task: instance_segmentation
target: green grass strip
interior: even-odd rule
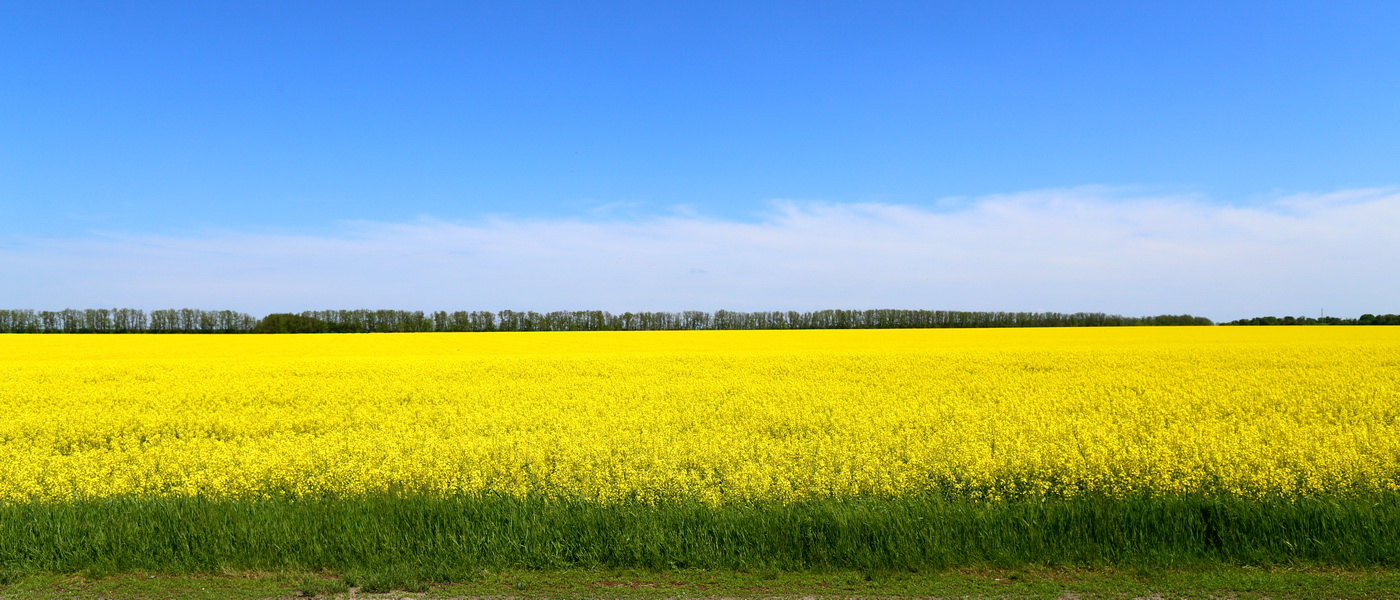
[[[124,498],[0,505],[0,579],[31,573],[211,573],[235,571],[392,572],[427,581],[456,581],[485,569],[625,568],[814,571],[853,569],[868,572],[976,567],[1073,566],[1201,567],[1214,565],[1384,567],[1400,566],[1400,494],[1357,498],[1274,500],[1196,497],[1111,499],[1086,498],[986,503],[930,497],[828,500],[797,503],[708,506],[700,504],[604,504],[527,498],[387,494],[348,498],[272,498],[257,500],[182,498]]]
[[[297,597],[402,599],[408,591],[416,598],[546,598],[558,600],[613,598],[635,600],[658,600],[666,598],[1043,598],[1047,599],[1218,598],[1286,600],[1357,598],[1400,599],[1400,570],[1315,571],[1291,569],[1226,568],[1195,570],[979,569],[875,574],[846,571],[823,572],[657,571],[592,569],[483,571],[472,581],[449,583],[395,582],[385,578],[339,577],[332,574],[287,572],[210,575],[151,575],[140,573],[97,577],[73,575],[28,575],[0,585],[0,596],[9,600],[72,600],[82,598],[113,600],[183,599],[254,600]]]

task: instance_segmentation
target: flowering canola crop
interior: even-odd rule
[[[249,497],[271,494],[350,495],[385,490],[567,496],[603,501],[688,499],[711,503],[862,495],[949,494],[975,498],[1200,493],[1258,496],[1400,491],[1400,327],[1200,328],[482,333],[326,335],[0,335],[0,500],[19,501],[131,495]]]

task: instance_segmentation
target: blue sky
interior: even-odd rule
[[[35,308],[107,306],[233,308],[252,312],[369,306],[437,309],[773,309],[905,307],[981,310],[1097,310],[1127,314],[1194,312],[1219,319],[1268,314],[1399,312],[1400,286],[1377,280],[1376,267],[1397,257],[1400,145],[1400,2],[713,2],[433,3],[411,2],[13,2],[0,3],[0,280],[0,305]]]

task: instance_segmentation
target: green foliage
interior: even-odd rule
[[[1232,321],[1222,324],[1227,325],[1277,326],[1282,325],[1400,325],[1400,315],[1390,314],[1379,315],[1363,314],[1359,318],[1349,319],[1334,317],[1325,317],[1319,318],[1286,316],[1281,318],[1274,316],[1257,317]]]
[[[985,312],[894,309],[748,312],[726,311],[643,312],[615,314],[598,310],[539,313],[532,311],[479,311],[433,312],[390,310],[332,310],[269,314],[260,321],[240,312],[169,309],[146,312],[133,309],[68,310],[60,311],[0,310],[0,333],[339,333],[418,332],[714,330],[950,328],[1137,326],[1213,325],[1209,319],[1187,315],[1132,317],[1094,313]]]
[[[252,332],[268,334],[275,333],[331,333],[331,325],[325,321],[312,317],[287,313],[275,313],[266,316],[253,328]]]
[[[8,573],[68,573],[282,571],[346,573],[351,586],[406,589],[432,582],[468,580],[485,569],[634,568],[655,570],[710,569],[790,571],[848,569],[878,577],[894,571],[969,567],[1076,566],[1194,567],[1216,565],[1302,565],[1369,568],[1400,566],[1400,496],[1262,499],[1178,497],[1112,499],[1099,497],[990,503],[937,497],[831,499],[790,504],[760,503],[717,506],[698,504],[611,504],[494,496],[441,496],[384,494],[350,498],[270,498],[248,501],[189,498],[120,498],[0,505],[0,569]]]
[[[241,333],[250,331],[256,323],[255,319],[247,314],[228,310],[212,311],[193,309],[164,309],[147,312],[137,309],[67,309],[60,311],[0,310],[0,333]]]
[[[295,586],[296,590],[301,596],[308,597],[342,594],[347,593],[351,586],[344,578],[313,576],[308,575],[299,579]]]

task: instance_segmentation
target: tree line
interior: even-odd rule
[[[540,312],[530,311],[477,311],[329,310],[271,314],[259,319],[244,313],[226,310],[170,309],[149,311],[126,309],[68,309],[60,311],[0,310],[0,333],[301,333],[585,331],[938,328],[1150,326],[1213,325],[1209,319],[1187,315],[1128,317],[1101,313],[1001,312],[885,309],[869,310],[771,311],[744,312],[738,311],[627,312],[616,314],[601,310]]]
[[[164,309],[147,312],[139,309],[120,308],[116,309],[67,309],[59,311],[38,311],[26,309],[0,310],[0,332],[7,333],[246,333],[254,330],[260,320],[245,313],[228,310],[213,311],[196,309]]]
[[[1275,316],[1255,317],[1227,322],[1222,325],[1365,325],[1400,325],[1400,315],[1391,314],[1375,315],[1367,313],[1355,318],[1323,317],[1319,318],[1286,316],[1281,318]]]

